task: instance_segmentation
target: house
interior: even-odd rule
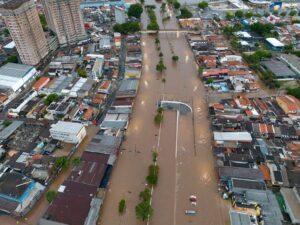
[[[282,51],[284,47],[284,44],[277,39],[275,38],[267,38],[265,39],[268,46],[271,50],[276,51]]]
[[[283,111],[287,114],[296,114],[300,113],[300,100],[299,100],[295,97],[290,95],[286,95],[284,96],[280,96],[276,97],[276,101]]]
[[[284,199],[285,204],[287,213],[289,214],[292,224],[299,224],[300,222],[300,192],[299,188],[294,187],[292,188],[281,188],[280,191]]]

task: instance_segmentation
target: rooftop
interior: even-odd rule
[[[263,66],[274,74],[276,78],[293,78],[297,76],[295,72],[290,69],[286,64],[279,60],[272,59],[270,60],[266,60],[261,62],[261,63]]]
[[[82,124],[78,123],[68,122],[62,121],[58,121],[57,123],[52,125],[50,130],[52,130],[58,132],[67,132],[76,134],[80,132],[80,131],[84,126]]]
[[[59,222],[67,224],[78,225],[82,225],[88,215],[90,207],[90,204],[97,191],[97,187],[94,186],[67,180],[62,185],[64,188],[59,189],[63,192],[59,192],[57,197],[52,203],[47,210],[45,215],[45,219]]]
[[[19,201],[22,200],[23,195],[32,183],[32,180],[19,173],[13,172],[8,172],[1,176],[0,181],[0,193],[1,197],[3,197],[7,199],[15,201]]]
[[[34,67],[22,64],[10,63],[8,63],[0,67],[0,76],[7,76],[11,77],[22,78],[30,71],[34,68]]]
[[[284,44],[277,39],[275,38],[266,38],[266,41],[272,45],[272,46],[277,47],[284,47]]]
[[[11,9],[11,10],[19,8],[23,3],[28,2],[31,0],[12,0],[7,2],[1,6],[0,7],[1,8],[7,9]]]

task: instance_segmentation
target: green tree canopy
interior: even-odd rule
[[[208,2],[204,1],[198,3],[198,7],[201,9],[206,9],[208,6]]]
[[[179,9],[181,6],[181,5],[178,1],[174,1],[173,5],[175,9]]]
[[[137,3],[136,4],[132,4],[129,8],[127,13],[129,17],[134,17],[139,19],[140,18],[143,11],[143,8],[141,4]]]
[[[230,20],[234,18],[234,14],[231,12],[227,12],[226,15],[226,19]]]
[[[252,17],[253,17],[254,14],[250,11],[249,11],[245,13],[245,17],[249,19]]]
[[[287,94],[292,95],[294,96],[300,100],[300,87],[296,87],[294,88],[287,88]]]
[[[57,192],[53,190],[50,190],[46,192],[46,198],[48,202],[49,203],[50,203],[56,198],[57,194]]]
[[[6,63],[18,63],[18,57],[15,55],[10,55],[12,56],[8,56],[5,62]]]
[[[262,36],[266,36],[269,35],[274,28],[274,25],[270,23],[268,23],[264,24],[260,22],[257,22],[251,25],[250,26],[251,31],[252,31]]]
[[[140,31],[140,24],[137,22],[124,22],[126,23],[119,24],[115,24],[113,28],[114,31],[117,32],[118,32],[125,35],[132,33],[134,33]]]
[[[57,101],[59,96],[55,93],[52,93],[48,95],[44,101],[45,105],[49,105],[53,102]]]
[[[126,204],[125,199],[121,199],[119,202],[118,208],[119,214],[123,214],[126,208]]]
[[[297,13],[297,11],[295,10],[291,10],[293,11],[290,11],[289,15],[291,16],[295,16]]]
[[[78,68],[77,71],[78,76],[86,78],[84,77],[87,77],[87,71],[83,68]]]
[[[184,18],[189,18],[193,17],[193,14],[185,7],[180,9],[180,14],[179,18],[183,19]]]
[[[239,10],[235,12],[235,17],[240,18],[241,18],[245,15],[244,14],[242,10]]]

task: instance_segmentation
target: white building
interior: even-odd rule
[[[222,63],[230,61],[237,61],[242,62],[242,57],[238,55],[227,55],[223,57],[222,57],[220,61]]]
[[[0,68],[0,87],[7,89],[10,89],[16,92],[26,85],[28,82],[34,79],[37,73],[36,69],[34,67],[22,64],[8,63]]]
[[[69,143],[75,144],[79,144],[85,138],[86,134],[86,130],[83,124],[70,122],[58,121],[57,123],[52,125],[50,129],[50,135],[51,135],[53,139],[58,140]]]
[[[117,23],[121,24],[126,22],[126,16],[125,9],[117,6],[115,8],[115,17],[116,23]]]

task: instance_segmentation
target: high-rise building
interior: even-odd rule
[[[47,41],[40,22],[38,13],[35,4],[34,0],[11,0],[0,6],[0,11],[14,41],[22,63],[29,65],[37,65],[48,53]]]
[[[42,0],[44,10],[48,26],[49,29],[56,33],[60,45],[64,46],[65,45],[70,45],[75,43],[86,38],[86,33],[84,27],[83,21],[83,17],[80,8],[80,0]]]

